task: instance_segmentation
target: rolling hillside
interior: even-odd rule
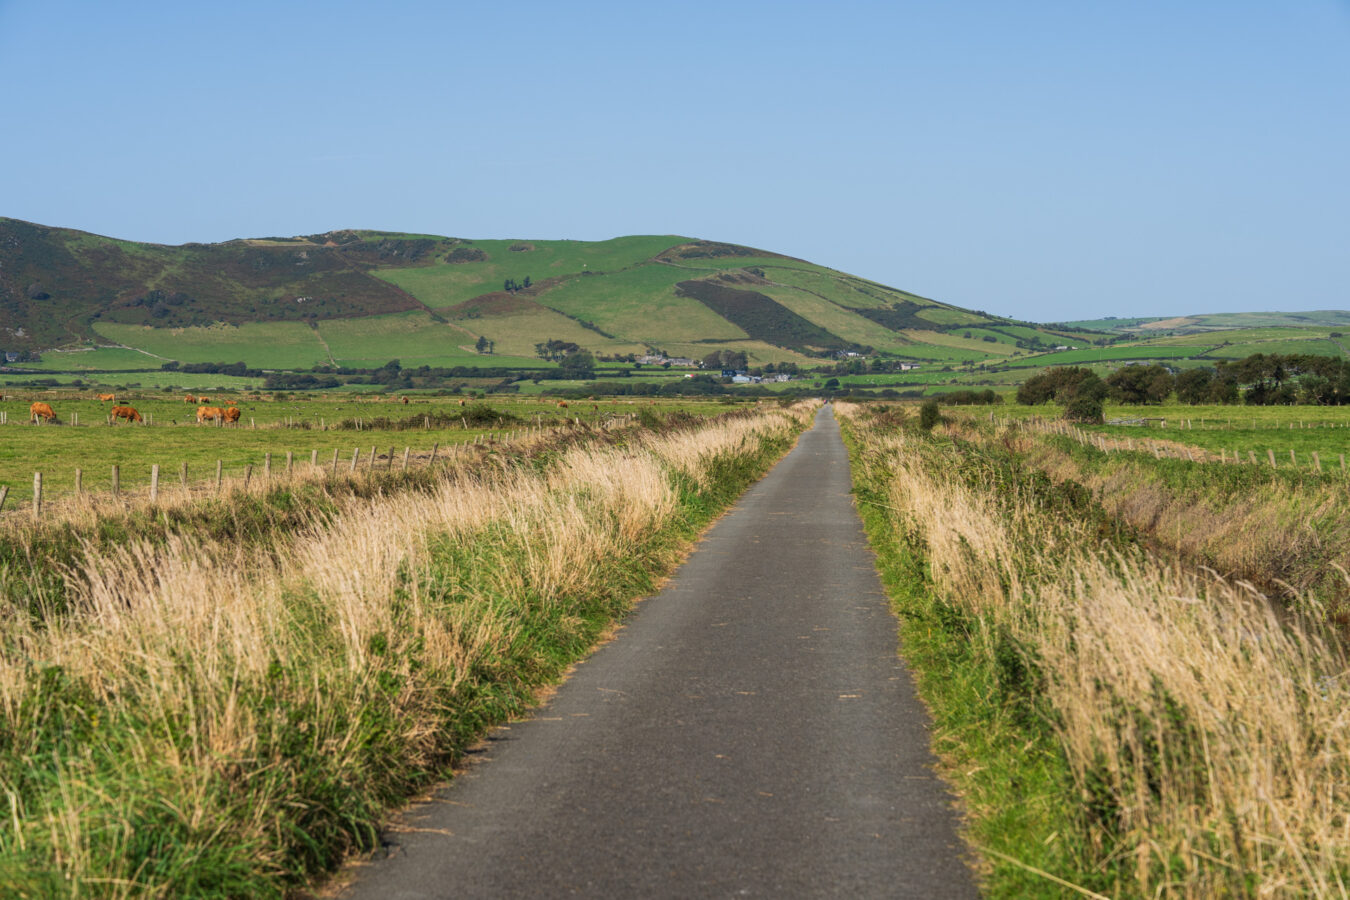
[[[623,355],[657,349],[673,356],[702,357],[712,350],[744,351],[753,362],[806,361],[842,352],[878,353],[920,361],[956,363],[1072,344],[1090,336],[1068,331],[1054,331],[961,309],[794,258],[752,248],[675,236],[633,236],[598,242],[481,240],[362,231],[171,246],[137,243],[0,218],[0,350],[31,351],[108,344],[143,351],[149,358],[187,362],[240,359],[254,365],[282,368],[378,363],[394,357],[431,364],[502,364],[534,357],[534,344],[553,339],[577,344],[599,355]],[[480,352],[482,337],[492,352]]]
[[[43,358],[21,366],[71,372],[153,369],[168,363],[245,363],[257,369],[370,368],[397,358],[405,367],[549,368],[535,348],[547,340],[577,345],[604,361],[655,352],[698,360],[715,351],[744,352],[750,364],[821,364],[854,354],[922,365],[925,375],[909,372],[904,382],[926,381],[935,370],[951,371],[950,382],[1013,384],[1045,365],[1082,364],[1110,367],[1133,361],[1166,361],[1181,368],[1261,352],[1345,355],[1350,313],[1338,311],[1191,316],[1168,319],[1105,319],[1038,326],[953,306],[796,258],[737,245],[675,236],[630,236],[595,242],[564,240],[474,240],[430,235],[344,230],[313,235],[172,246],[137,243],[0,217],[0,350]]]

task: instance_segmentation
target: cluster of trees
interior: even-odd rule
[[[523,283],[517,283],[514,279],[510,278],[505,279],[503,290],[509,293],[514,293],[529,288],[532,284],[531,279],[528,275],[524,278]]]
[[[1206,382],[1204,374],[1194,375],[1187,373],[1186,396],[1197,390],[1212,396],[1231,396],[1232,400],[1222,400],[1217,402],[1236,402],[1237,385],[1245,386],[1241,393],[1242,401],[1249,405],[1350,405],[1350,362],[1336,357],[1304,355],[1255,354],[1232,363],[1220,363],[1211,374],[1206,370],[1196,370],[1209,375]],[[1186,400],[1179,375],[1178,380],[1178,398],[1185,402],[1207,402]]]
[[[1189,369],[1175,375],[1162,365],[1126,366],[1102,379],[1083,367],[1054,367],[1026,381],[1018,390],[1017,402],[1033,406],[1052,400],[1065,404],[1067,418],[1083,421],[1101,421],[1101,402],[1108,398],[1120,404],[1160,404],[1174,393],[1179,402],[1188,404],[1307,405],[1350,405],[1350,362],[1332,356],[1255,354],[1234,362],[1220,361],[1213,367]]]
[[[535,353],[539,358],[554,362],[558,362],[568,354],[580,351],[580,346],[573,342],[569,342],[556,339],[550,339],[543,342],[539,342],[534,345]]]
[[[242,377],[262,377],[264,373],[259,369],[249,368],[243,361],[232,363],[181,363],[177,361],[171,361],[161,365],[161,371],[176,371],[186,373],[211,374],[218,374]]]
[[[1108,384],[1089,369],[1082,367],[1054,367],[1029,379],[1020,386],[1017,393],[1017,403],[1025,405],[1038,405],[1052,400],[1061,403],[1065,409],[1064,416],[1071,421],[1097,423],[1103,420],[1103,403],[1109,392]]]
[[[495,342],[488,339],[484,336],[480,335],[475,344],[476,351],[480,353],[490,354],[494,352]]]
[[[705,369],[728,370],[744,370],[748,368],[748,362],[746,354],[742,351],[736,351],[723,349],[707,353],[702,360],[702,364]]]

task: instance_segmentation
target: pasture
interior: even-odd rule
[[[1274,449],[1281,467],[1288,462],[1288,451],[1293,449],[1306,467],[1313,451],[1320,453],[1324,465],[1342,453],[1350,454],[1350,407],[1207,405],[1190,406],[1171,402],[1157,406],[1105,404],[1104,419],[1144,419],[1143,425],[1080,425],[1083,430],[1123,439],[1151,438],[1186,444],[1218,453],[1222,449],[1230,455],[1237,449],[1245,457],[1251,451],[1264,460],[1267,449]],[[1039,417],[1054,420],[1063,415],[1060,406],[1053,404],[1031,407],[1008,403],[994,408],[999,419]],[[987,410],[975,414],[989,416]]]
[[[250,466],[259,474],[269,453],[276,473],[290,452],[297,464],[308,465],[315,452],[326,467],[336,450],[345,467],[357,447],[364,462],[374,447],[387,467],[390,448],[400,457],[407,446],[414,457],[429,454],[434,444],[444,448],[533,427],[551,428],[573,423],[596,424],[646,410],[704,415],[727,410],[726,403],[682,399],[569,401],[565,409],[552,399],[522,397],[481,401],[468,398],[411,396],[406,406],[395,398],[337,394],[281,400],[259,399],[253,393],[211,394],[211,406],[234,400],[242,413],[239,425],[197,425],[195,415],[198,403],[186,404],[182,395],[167,397],[158,392],[118,394],[116,403],[134,406],[149,424],[105,423],[113,403],[101,403],[86,392],[45,391],[7,394],[0,406],[9,422],[0,426],[0,485],[11,489],[4,509],[12,510],[28,501],[35,472],[43,473],[44,497],[58,499],[74,492],[76,468],[81,470],[84,491],[103,492],[111,489],[112,466],[118,466],[121,489],[134,490],[149,483],[152,465],[160,465],[161,478],[176,485],[184,462],[193,484],[214,479],[218,460],[226,477],[238,477]],[[377,419],[397,421],[422,416],[458,417],[468,409],[499,411],[501,420],[406,428],[383,427]],[[29,425],[29,403],[39,399],[52,405],[61,424]]]

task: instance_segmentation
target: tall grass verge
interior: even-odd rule
[[[205,528],[171,528],[108,543],[82,532],[79,553],[23,596],[18,572],[0,619],[0,895],[43,897],[277,897],[333,866],[348,852],[372,846],[381,817],[417,789],[446,776],[456,756],[486,725],[527,708],[536,687],[557,678],[676,558],[698,529],[783,453],[810,418],[805,409],[734,415],[660,431],[628,430],[611,440],[562,443],[528,454],[491,453],[477,466],[441,470],[411,490],[328,492],[310,514],[303,509],[252,543]]]
[[[987,887],[993,896],[1065,895],[1065,881],[1084,891],[1119,897],[1340,897],[1350,860],[1350,737],[1345,721],[1347,655],[1311,621],[1277,609],[1250,585],[1227,581],[1135,541],[1136,534],[1078,483],[1056,481],[1016,458],[960,439],[960,429],[939,428],[928,438],[909,426],[852,411],[846,426],[862,508],[901,615],[906,651],[935,714],[937,747],[971,811],[970,840],[987,855]],[[1303,594],[1299,607],[1316,612],[1318,597]]]

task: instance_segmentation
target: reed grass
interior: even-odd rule
[[[675,560],[697,529],[782,453],[810,418],[804,406],[549,446],[536,454],[487,454],[479,464],[420,475],[415,490],[374,489],[328,492],[252,543],[205,528],[173,529],[107,543],[88,530],[54,576],[13,571],[0,628],[0,891],[4,896],[115,897],[278,897],[375,842],[380,818],[415,790],[446,776],[457,754],[488,724],[527,708],[537,687],[557,678]]]
[[[987,890],[995,896],[1063,895],[1064,886],[1035,873],[1048,873],[1085,891],[1120,897],[1341,897],[1350,865],[1350,731],[1346,729],[1347,658],[1338,640],[1311,620],[1279,608],[1249,584],[1226,580],[1158,546],[1144,547],[1126,531],[1102,530],[1115,517],[1079,486],[1046,478],[1035,466],[966,441],[959,425],[932,435],[846,410],[860,496],[902,614],[907,648],[937,718],[946,771],[969,801],[972,843],[990,849],[985,864]],[[1297,607],[1316,613],[1320,598],[1304,593]]]

